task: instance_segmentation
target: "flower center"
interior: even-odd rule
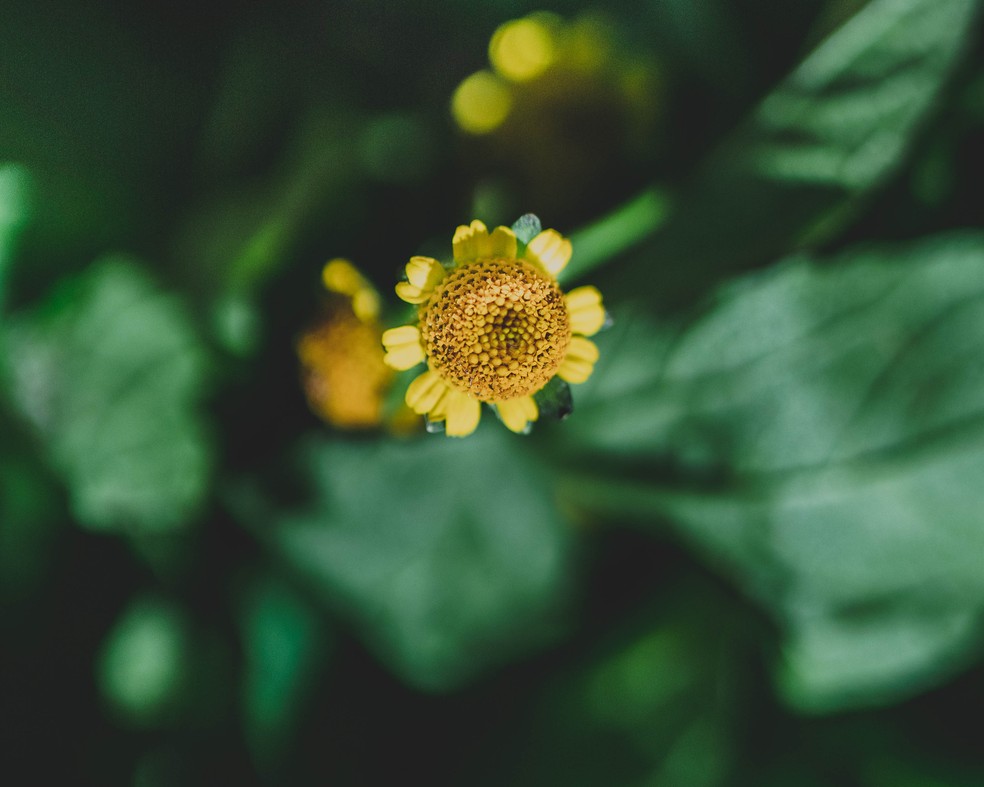
[[[564,358],[571,338],[570,320],[563,295],[557,284],[524,261],[496,258],[478,260],[451,271],[420,310],[420,328],[426,351],[432,365],[450,385],[483,401],[496,402],[528,395],[542,388],[554,375]]]

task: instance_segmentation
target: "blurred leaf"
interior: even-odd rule
[[[27,220],[29,207],[29,180],[27,172],[17,165],[3,164],[0,168],[0,308],[4,304],[6,292],[6,281],[7,273],[17,237]]]
[[[68,484],[72,508],[80,523],[92,529],[162,530],[185,524],[198,508],[205,490],[211,457],[196,407],[204,383],[206,356],[181,305],[158,289],[139,266],[125,259],[108,259],[79,278],[63,285],[34,313],[19,316],[0,338],[6,342],[12,395],[21,412],[36,429],[52,463]]]
[[[685,593],[671,592],[596,643],[559,674],[552,675],[535,704],[530,725],[517,728],[512,736],[513,746],[497,746],[493,771],[467,783],[523,785],[658,785],[662,787],[710,787],[724,784],[734,757],[732,742],[738,666],[742,656],[734,610],[699,585],[690,584]]]
[[[10,425],[0,418],[0,432],[3,436],[0,446],[0,596],[5,603],[0,606],[5,612],[9,608],[5,602],[25,600],[36,592],[47,577],[45,572],[57,532],[53,526],[59,513],[58,496],[53,483],[33,459],[11,450],[9,430]]]
[[[242,701],[246,736],[255,759],[264,771],[269,771],[283,754],[296,731],[300,713],[324,664],[327,650],[323,623],[308,605],[287,587],[272,580],[254,583],[246,594],[242,615],[243,641],[246,660]]]
[[[536,392],[534,397],[539,413],[538,420],[556,419],[562,420],[568,417],[574,410],[573,399],[569,383],[558,377],[554,377],[540,391]]]
[[[794,259],[767,274],[747,277],[722,290],[704,316],[677,332],[628,318],[611,336],[616,346],[602,346],[602,359],[578,401],[578,412],[559,434],[558,452],[577,469],[564,486],[568,496],[591,507],[667,519],[718,562],[730,568],[785,623],[788,638],[779,680],[788,700],[805,709],[823,710],[890,701],[930,686],[963,662],[979,641],[984,592],[981,472],[984,467],[984,236],[952,233],[903,246],[854,249],[822,267],[807,259]]]
[[[464,441],[436,437],[397,443],[309,443],[302,458],[318,491],[309,509],[282,516],[272,538],[283,555],[314,582],[330,603],[342,605],[354,618],[380,656],[407,680],[427,689],[448,689],[507,659],[544,643],[556,633],[558,606],[562,603],[570,568],[570,536],[551,502],[549,486],[538,466],[514,447],[516,438],[489,428]]]
[[[192,207],[178,232],[173,253],[183,277],[200,298],[212,308],[212,326],[219,342],[229,351],[244,356],[256,349],[265,318],[256,301],[261,290],[277,272],[296,261],[302,249],[308,254],[306,243],[327,231],[344,233],[358,223],[351,217],[362,209],[367,186],[358,155],[358,135],[366,127],[366,120],[343,111],[320,108],[311,110],[270,175],[241,181],[207,195]]]
[[[891,699],[905,683],[917,688],[937,682],[938,676],[966,664],[965,654],[980,645],[981,606],[929,602],[924,605],[910,601],[899,604],[892,602],[877,603],[871,610],[832,612],[815,605],[806,605],[791,612],[790,629],[778,675],[783,695],[795,705],[809,711],[825,711],[867,702]]]
[[[119,720],[135,728],[171,727],[184,733],[200,733],[214,727],[227,717],[235,677],[226,643],[214,631],[202,626],[178,603],[151,593],[143,593],[134,597],[120,614],[103,641],[95,663],[96,681],[107,705]]]
[[[132,602],[120,617],[107,637],[98,661],[98,681],[105,698],[124,719],[137,726],[154,725],[166,720],[175,710],[189,678],[190,641],[188,624],[181,610],[170,603],[151,597],[141,597]]]
[[[696,296],[719,274],[766,263],[791,248],[831,237],[851,216],[859,199],[890,176],[904,159],[914,135],[937,102],[940,91],[963,49],[976,12],[976,0],[873,0],[810,54],[760,105],[746,123],[704,165],[682,197],[673,216],[656,235],[631,256],[632,267],[606,285],[606,295],[636,297],[643,293],[660,304],[676,306]]]

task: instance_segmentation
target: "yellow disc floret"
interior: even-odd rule
[[[454,270],[443,279],[428,303],[421,307],[420,331],[426,353],[435,369],[455,388],[485,402],[496,402],[528,395],[540,389],[554,376],[565,357],[571,337],[570,321],[563,294],[555,281],[546,277],[529,263],[513,259],[482,259]]]

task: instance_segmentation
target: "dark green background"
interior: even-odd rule
[[[530,119],[571,150],[576,183],[529,175],[536,147],[504,149],[457,134],[447,108],[456,84],[487,64],[488,39],[500,23],[540,9],[520,2],[304,3],[14,3],[5,4],[0,36],[0,782],[15,784],[353,784],[968,787],[984,783],[978,713],[984,694],[980,649],[984,603],[984,255],[981,147],[984,142],[984,52],[974,0],[636,1],[605,5],[620,53],[659,63],[658,122],[640,142],[609,104],[532,103]],[[293,341],[320,313],[319,268],[331,256],[352,258],[384,293],[393,325],[401,319],[392,286],[411,253],[448,256],[454,227],[473,218],[507,224],[528,210],[575,241],[564,284],[597,283],[615,324],[596,338],[602,357],[565,423],[542,421],[527,439],[510,434],[488,413],[470,439],[339,433],[315,420],[302,397]],[[561,1],[548,8],[569,20],[592,7]]]

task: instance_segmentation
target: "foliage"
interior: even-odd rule
[[[94,267],[80,280],[67,283],[33,314],[8,322],[5,338],[11,374],[8,390],[25,420],[37,429],[52,463],[66,480],[75,516],[82,525],[98,529],[157,530],[180,526],[192,517],[205,488],[209,457],[195,405],[200,398],[206,358],[180,306],[155,290],[142,270],[128,260],[107,260]]]
[[[452,92],[485,62],[496,26],[536,9],[519,3],[421,2],[375,9],[353,2],[257,8],[231,2],[193,8],[58,3],[58,26],[33,4],[13,2],[0,35],[0,643],[6,769],[38,784],[389,784],[408,777],[431,784],[971,786],[984,780],[975,726],[963,726],[983,695],[984,248],[975,153],[984,138],[984,47],[975,0],[809,0],[798,4],[624,0],[601,9],[566,0],[523,30],[565,30],[564,62],[512,87],[526,114],[501,138],[455,130],[449,111]],[[512,435],[490,417],[465,441],[427,433],[399,405],[410,374],[396,376],[384,428],[351,434],[322,423],[306,408],[294,347],[311,325],[330,325],[318,275],[326,258],[349,257],[381,291],[386,326],[402,323],[392,286],[411,254],[444,255],[450,230],[474,218],[512,226],[526,244],[541,222],[574,239],[564,285],[597,284],[613,324],[596,338],[602,355],[588,383],[545,391],[532,435]],[[591,88],[594,67],[621,90],[617,106]]]

